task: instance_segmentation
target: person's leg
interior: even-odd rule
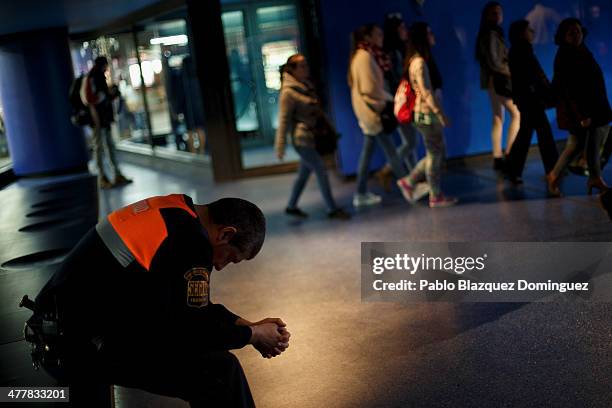
[[[612,126],[608,126],[608,133],[602,149],[601,160],[601,169],[603,170],[608,162],[610,157],[612,153]]]
[[[388,163],[389,163],[396,178],[401,178],[406,176],[407,172],[398,155],[391,135],[382,132],[375,136],[373,136],[382,149]]]
[[[100,357],[93,343],[87,339],[77,339],[68,343],[63,347],[66,351],[61,358],[61,366],[54,364],[50,367],[43,365],[44,370],[57,380],[57,387],[69,387],[69,402],[65,407],[73,407],[112,408],[112,391],[111,384],[100,368]]]
[[[189,402],[192,407],[251,407],[255,406],[246,377],[238,359],[230,351],[214,350],[193,351],[190,355],[183,355],[179,352],[175,355],[159,355],[159,351],[152,351],[149,355],[135,356],[133,352],[128,355],[112,355],[108,357],[107,374],[112,383],[132,388],[140,389],[156,394],[183,399]]]
[[[492,143],[492,150],[494,159],[503,159],[502,140],[502,135],[504,115],[503,107],[500,98],[494,90],[491,84],[488,89],[488,93],[492,111],[493,118],[492,119],[491,137]]]
[[[293,185],[291,195],[287,207],[289,209],[296,209],[298,201],[304,189],[310,175],[311,170],[302,157],[297,148],[296,149],[296,153],[297,151],[301,158],[299,166],[297,178],[295,180]]]
[[[119,185],[128,184],[132,182],[132,180],[127,178],[123,175],[117,162],[116,155],[116,150],[115,145],[111,131],[111,129],[107,127],[102,129],[104,136],[105,144],[106,144],[112,169],[115,176],[114,181],[114,185]]]
[[[365,135],[361,153],[358,166],[357,181],[357,193],[362,195],[367,193],[367,187],[369,170],[369,166],[373,149],[374,138],[371,136]]]
[[[533,123],[534,124],[537,136],[539,149],[546,175],[551,172],[559,158],[559,155],[556,144],[554,140],[552,130],[547,116],[545,111],[541,109],[534,118]]]
[[[224,352],[211,352],[206,355],[205,362],[208,366],[208,376],[213,379],[212,384],[209,383],[211,389],[207,392],[203,386],[202,381],[192,381],[186,396],[192,408],[206,408],[215,406],[243,408],[255,407],[255,405],[247,379],[239,361],[232,353],[226,351]],[[208,378],[203,380],[207,382]]]
[[[563,171],[576,155],[580,154],[583,150],[585,145],[585,136],[583,132],[575,131],[569,134],[565,147],[555,165],[549,174],[551,179],[558,179]]]
[[[93,149],[96,167],[97,167],[98,175],[99,180],[107,180],[104,169],[103,152],[104,154],[103,138],[100,127],[95,126],[91,128],[93,133],[92,132]]]
[[[586,153],[587,163],[589,170],[589,179],[601,179],[600,152],[601,141],[605,135],[606,127],[602,126],[597,128],[589,128],[586,133]]]
[[[104,143],[106,147],[108,154],[109,160],[109,164],[111,168],[112,173],[116,176],[122,175],[117,164],[115,146],[110,127],[104,127],[100,129]]]
[[[441,184],[440,182],[443,164],[445,156],[445,147],[443,133],[441,126],[437,125],[419,127],[419,130],[423,133],[427,159],[426,164],[425,172],[430,188],[430,197],[436,197],[440,195],[441,191]]]
[[[506,153],[509,153],[513,143],[518,133],[520,126],[520,113],[517,107],[511,98],[504,97],[500,97],[503,106],[510,116],[511,121],[508,130],[506,139]]]
[[[417,138],[417,131],[413,124],[409,123],[410,124],[399,125],[398,130],[402,143],[398,150],[398,155],[404,162],[409,172],[416,166],[418,160],[416,151],[418,139]]]
[[[508,155],[508,160],[507,164],[508,174],[511,180],[516,181],[521,177],[526,159],[529,149],[533,131],[534,113],[532,112],[522,111],[521,116],[520,129]]]
[[[328,210],[330,212],[338,208],[333,198],[328,177],[327,172],[323,158],[319,155],[315,149],[311,147],[306,147],[296,146],[295,148],[301,158],[303,163],[311,169],[316,175],[319,187]]]

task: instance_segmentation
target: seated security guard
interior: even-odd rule
[[[189,401],[192,407],[213,407],[254,406],[248,384],[237,358],[228,351],[251,344],[266,358],[277,356],[287,348],[290,335],[281,319],[271,318],[252,323],[232,313],[220,304],[213,304],[209,298],[212,269],[221,270],[228,264],[254,258],[261,248],[265,237],[265,219],[259,208],[250,202],[235,198],[225,198],[206,205],[194,205],[191,198],[185,195],[176,194],[163,197],[151,197],[113,212],[85,235],[36,298],[35,315],[56,314],[60,330],[60,365],[43,365],[61,384],[70,386],[70,399],[73,406],[110,406],[109,384],[119,384]]]

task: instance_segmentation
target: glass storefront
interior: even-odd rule
[[[137,23],[130,29],[98,37],[73,40],[71,47],[75,76],[86,74],[91,68],[96,57],[103,55],[109,59],[108,85],[117,86],[121,96],[115,100],[115,121],[111,130],[119,148],[147,154],[167,153],[171,157],[206,158],[209,152],[205,130],[206,116],[203,107],[199,81],[191,51],[190,32],[186,19],[186,10],[178,9],[168,14]],[[242,156],[242,170],[280,164],[274,153],[274,139],[278,121],[278,99],[280,88],[279,67],[293,54],[304,50],[298,9],[294,0],[274,1],[237,1],[223,2],[222,22],[230,70],[229,75],[240,151],[224,152]],[[295,162],[299,158],[293,149],[289,148],[283,162]]]
[[[95,58],[101,55],[107,56],[110,63],[107,79],[109,86],[118,86],[121,96],[114,101],[115,121],[112,127],[113,136],[120,146],[142,146],[169,153],[184,152],[203,156],[207,154],[204,126],[204,115],[199,86],[189,46],[186,21],[182,18],[143,25],[134,31],[102,36],[92,40],[73,42],[72,47],[73,65],[77,76],[89,72]]]
[[[250,4],[228,6],[222,14],[227,54],[229,65],[236,121],[235,125],[239,133],[243,168],[251,168],[278,164],[274,151],[274,137],[278,122],[278,98],[280,87],[279,67],[286,62],[288,57],[302,50],[302,43],[297,9],[294,3],[278,2],[274,5],[264,5]],[[285,161],[297,161],[297,155],[290,148]]]

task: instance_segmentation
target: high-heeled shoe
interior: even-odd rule
[[[555,177],[555,176],[551,174],[547,174],[546,177],[548,194],[551,196],[556,197],[560,197],[561,193],[559,187],[559,177]]]
[[[594,188],[600,191],[600,192],[604,192],[608,190],[610,188],[609,187],[601,177],[597,177],[599,178],[589,178],[587,182],[587,186],[588,194],[592,196],[592,191]]]

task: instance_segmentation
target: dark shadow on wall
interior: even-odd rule
[[[468,153],[466,147],[470,145],[469,140],[471,136],[470,94],[468,86],[466,55],[469,55],[461,41],[458,34],[459,27],[450,11],[444,11],[435,22],[434,31],[437,39],[437,43],[434,49],[434,55],[443,76],[443,102],[444,108],[451,120],[451,126],[446,131],[446,139],[448,151],[453,151],[457,155],[464,155]]]

